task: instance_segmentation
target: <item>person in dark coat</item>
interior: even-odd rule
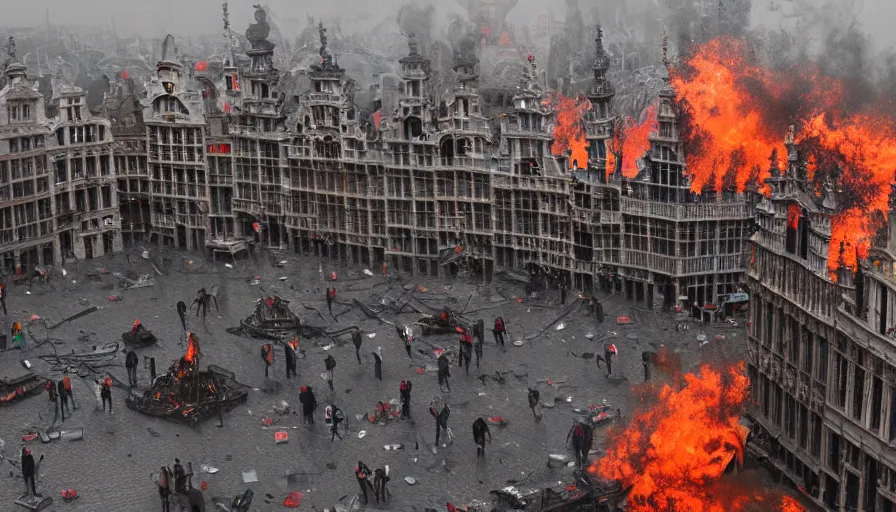
[[[356,356],[359,364],[361,364],[360,351],[362,344],[362,338],[360,330],[355,330],[352,335],[352,341],[355,347],[356,352]]]
[[[176,305],[176,309],[179,316],[182,322],[183,329],[186,330],[185,319],[186,318],[187,306],[184,301],[178,301]]]
[[[137,367],[139,363],[139,358],[134,350],[129,350],[129,351],[126,357],[126,367],[128,375],[129,382],[129,386],[133,388],[137,386]]]
[[[0,304],[2,304],[3,311],[4,315],[7,315],[7,309],[6,305],[7,291],[5,283],[0,283]]]
[[[261,348],[261,356],[265,365],[265,371],[264,376],[269,378],[269,370],[273,363],[274,354],[273,353],[273,344],[264,344]]]
[[[484,322],[481,318],[475,325],[473,331],[474,343],[473,347],[476,359],[476,368],[480,369],[480,361],[483,355],[484,333]]]
[[[175,464],[173,470],[175,483],[174,488],[175,493],[181,494],[186,492],[186,476],[184,467],[178,458],[175,458]]]
[[[325,366],[328,386],[330,387],[331,391],[334,390],[333,374],[336,364],[335,358],[330,354],[324,359]]]
[[[382,381],[382,364],[381,347],[378,347],[376,351],[372,353],[375,361],[375,365],[374,369],[375,373],[375,379]]]
[[[472,428],[473,430],[474,441],[477,446],[477,458],[484,457],[485,452],[486,434],[488,437],[488,441],[491,442],[491,436],[489,427],[483,418],[479,417],[473,424]]]
[[[368,503],[368,494],[367,494],[370,484],[368,479],[370,474],[370,470],[363,462],[359,461],[355,469],[356,478],[357,478],[363,499],[365,504]]]
[[[528,391],[528,402],[529,406],[533,413],[534,418],[538,423],[542,418],[542,414],[536,410],[538,408],[540,395],[539,390],[531,388]]]
[[[303,416],[303,424],[314,424],[313,414],[317,405],[316,398],[311,387],[309,386],[301,386],[299,399],[302,404]]]
[[[448,392],[450,392],[450,385],[449,381],[450,373],[450,364],[444,351],[437,359],[438,369],[438,380],[441,391],[444,391],[444,387],[447,387]]]
[[[336,287],[329,287],[326,292],[326,299],[329,311],[332,316],[332,304],[335,299],[336,295]]]
[[[285,360],[286,366],[286,378],[290,380],[290,375],[297,377],[296,366],[296,360],[297,356],[296,352],[298,348],[298,342],[297,338],[293,338],[292,340],[284,345]]]
[[[505,339],[506,327],[504,321],[502,317],[497,317],[495,320],[493,332],[496,343],[500,345],[503,349],[505,346]]]
[[[390,479],[387,465],[384,470],[382,467],[375,470],[374,485],[375,494],[378,504],[387,502],[388,493],[386,485]]]
[[[51,380],[47,380],[45,386],[48,396],[48,402],[49,406],[53,408],[54,413],[54,417],[53,421],[51,425],[57,423],[59,415],[58,398],[57,389],[55,383]]]
[[[402,380],[400,384],[401,417],[402,419],[410,419],[410,405],[412,384],[410,380]]]
[[[162,503],[162,512],[170,512],[169,497],[171,493],[171,471],[164,465],[160,470],[158,483],[159,493]]]
[[[36,473],[39,462],[36,464],[30,449],[23,446],[21,460],[21,468],[27,492],[29,493],[29,497],[41,497],[42,495],[37,493],[36,489],[35,480]],[[42,461],[44,457],[42,455],[39,461]]]
[[[62,380],[57,382],[57,394],[59,401],[60,410],[63,423],[65,420],[65,412],[68,407],[68,396],[66,391]]]
[[[588,432],[589,428],[578,420],[573,426],[568,436],[567,441],[571,437],[576,459],[576,469],[582,469],[583,466],[587,459],[588,450],[590,449],[588,437]]]
[[[473,337],[469,331],[465,331],[460,335],[459,352],[460,350],[459,366],[463,366],[467,375],[469,375],[469,369],[470,359],[472,358],[473,346]]]

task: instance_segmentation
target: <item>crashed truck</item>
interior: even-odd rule
[[[576,477],[573,482],[556,484],[539,488],[518,488],[513,486],[491,491],[491,512],[616,512],[626,492],[618,482],[601,482],[591,478],[587,472],[575,472]]]

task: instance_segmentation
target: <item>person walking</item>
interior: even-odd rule
[[[505,347],[505,339],[506,327],[504,321],[502,317],[498,317],[495,319],[493,332],[496,344],[500,345],[503,350]]]
[[[382,364],[381,347],[377,347],[377,350],[373,354],[375,362],[374,370],[376,379],[382,381]]]
[[[477,459],[485,456],[485,450],[486,434],[488,437],[488,441],[491,442],[491,436],[489,427],[483,418],[479,417],[473,424],[472,428],[473,430],[474,441],[477,446]]]
[[[55,383],[51,380],[47,380],[45,386],[48,396],[48,404],[53,410],[53,420],[51,426],[57,422],[59,417],[58,398],[57,390]]]
[[[452,442],[452,436],[448,427],[447,422],[450,415],[450,407],[446,403],[437,416],[436,446],[440,445],[439,444],[440,438],[440,433],[443,429],[448,437],[448,442]],[[447,445],[443,445],[444,448]]]
[[[352,341],[355,347],[356,355],[359,364],[361,364],[360,351],[362,344],[362,338],[360,330],[356,329],[352,334]]]
[[[39,467],[39,463],[43,460],[44,456],[42,454],[37,464],[29,448],[23,446],[22,450],[21,461],[21,469],[27,493],[30,498],[37,497],[42,497],[42,495],[37,493],[35,481],[36,473]]]
[[[445,352],[442,352],[437,359],[438,371],[438,381],[440,390],[444,392],[444,388],[447,387],[447,391],[450,392],[450,385],[449,381],[450,373],[450,365]]]
[[[537,410],[539,403],[540,394],[538,390],[533,388],[529,388],[528,393],[528,402],[529,406],[533,413],[536,422],[540,422],[542,418],[542,414]]]
[[[334,442],[335,437],[339,437],[341,441],[343,439],[338,432],[338,425],[345,419],[342,410],[331,404],[327,408],[327,416],[330,421],[331,427],[331,442]]]
[[[65,391],[63,381],[61,380],[56,383],[57,391],[57,397],[59,402],[60,411],[63,423],[65,420],[65,413],[68,406],[67,401],[67,395]]]
[[[127,370],[129,382],[129,386],[132,388],[137,386],[137,367],[139,363],[139,358],[134,350],[129,350],[126,359],[126,363],[125,365]]]
[[[604,346],[605,350],[604,355],[604,359],[607,365],[607,375],[608,377],[612,375],[612,365],[614,357],[618,354],[618,350],[615,344],[609,343]]]
[[[284,349],[286,366],[286,378],[290,380],[290,375],[297,377],[297,371],[296,373],[297,363],[296,361],[299,344],[298,340],[295,336],[293,339],[284,345]]]
[[[176,305],[176,309],[179,316],[181,320],[184,331],[186,331],[186,326],[185,321],[187,309],[187,305],[182,301],[178,301]]]
[[[261,348],[261,356],[265,365],[264,375],[266,378],[269,377],[269,370],[274,361],[273,344],[264,344]]]
[[[401,417],[404,419],[410,419],[410,405],[412,384],[410,380],[402,380],[400,384]]]
[[[469,375],[469,371],[470,359],[472,358],[473,346],[473,338],[470,332],[465,330],[461,333],[460,340],[460,357],[459,366],[463,366],[467,375]]]
[[[355,469],[355,474],[358,481],[362,496],[365,504],[368,504],[368,488],[370,484],[368,479],[370,472],[369,468],[362,462],[358,460],[358,464]]]
[[[642,351],[642,362],[644,374],[644,381],[646,382],[650,381],[651,377],[651,363],[655,356],[655,353],[648,351]]]
[[[560,287],[560,294],[561,306],[565,306],[566,304],[568,292],[568,286],[565,281],[564,282]]]
[[[102,387],[102,382],[100,378],[94,379],[95,403],[95,410],[98,411],[103,410]]]
[[[329,287],[326,292],[326,299],[328,307],[329,312],[332,317],[332,304],[335,300],[336,296],[336,287]]]
[[[311,387],[309,386],[302,386],[300,389],[300,394],[299,399],[302,404],[303,416],[303,424],[314,424],[313,414],[317,405],[316,398]]]
[[[73,397],[72,387],[71,380],[68,374],[68,371],[66,370],[63,377],[62,382],[65,393],[67,398],[66,403],[70,402],[72,409],[75,409],[76,407]]]
[[[336,361],[332,354],[328,354],[324,362],[325,364],[327,383],[332,392],[334,389],[334,370],[336,366]]]
[[[484,337],[484,321],[480,318],[475,325],[473,334],[474,340],[473,347],[476,359],[476,365],[477,371],[480,367],[480,362],[483,355]]]
[[[111,377],[107,374],[102,381],[102,389],[101,393],[104,413],[106,409],[106,403],[108,403],[108,411],[111,416],[112,412],[112,399],[111,390],[113,383]]]
[[[158,482],[158,489],[162,504],[162,512],[170,512],[169,496],[171,495],[171,471],[165,466],[161,466]]]

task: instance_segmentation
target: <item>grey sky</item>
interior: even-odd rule
[[[120,34],[140,33],[145,36],[163,35],[168,32],[183,36],[198,33],[216,33],[221,27],[221,0],[4,0],[0,0],[1,24],[12,27],[43,25],[46,9],[50,10],[51,21],[66,24],[97,24],[108,25],[114,15]],[[342,12],[347,16],[364,16],[370,20],[371,26],[397,11],[407,0],[260,0],[273,9],[285,33],[294,33],[305,26],[306,13],[316,17],[337,15]],[[866,33],[870,33],[877,51],[896,45],[896,31],[892,30],[892,20],[896,19],[896,0],[832,0],[841,3],[850,2],[863,4],[860,20]],[[519,0],[519,4],[510,15],[511,22],[524,23],[533,20],[536,14],[554,7],[556,17],[562,19],[565,3],[561,0]],[[820,7],[830,0],[753,0],[754,18],[776,26],[781,20],[780,11],[768,8],[775,5],[785,6],[794,1]],[[234,28],[241,31],[251,22],[254,0],[230,0],[231,18]],[[603,0],[579,0],[580,7],[585,11]],[[442,0],[434,3],[444,5],[452,0]]]

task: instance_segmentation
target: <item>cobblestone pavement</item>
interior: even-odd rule
[[[220,312],[212,312],[205,322],[191,315],[187,326],[200,337],[202,367],[214,363],[235,372],[238,380],[253,387],[247,402],[225,415],[225,428],[216,428],[216,418],[193,428],[142,415],[125,407],[125,389],[113,389],[114,415],[96,411],[91,379],[73,378],[77,410],[62,428],[84,428],[83,441],[28,444],[37,456],[45,455],[37,487],[57,502],[50,510],[81,511],[157,511],[159,502],[153,473],[176,457],[195,466],[194,486],[207,481],[207,504],[212,496],[236,495],[248,487],[255,491],[254,510],[277,510],[287,493],[296,489],[305,493],[302,510],[329,507],[359,490],[352,470],[359,459],[372,468],[390,465],[392,502],[382,508],[401,510],[443,509],[447,501],[465,504],[532,472],[529,485],[565,479],[571,470],[546,468],[549,453],[569,454],[564,441],[575,416],[572,408],[606,400],[627,417],[632,407],[631,383],[642,381],[640,352],[661,342],[680,350],[687,368],[695,365],[698,356],[697,327],[679,335],[673,315],[647,311],[616,297],[604,297],[608,321],[596,326],[582,307],[563,320],[564,330],[553,326],[521,347],[509,345],[503,354],[487,335],[481,370],[452,368],[451,392],[443,395],[452,408],[449,424],[455,436],[454,443],[433,455],[434,421],[427,411],[430,399],[439,393],[435,374],[418,375],[416,369],[435,362],[420,353],[409,360],[391,325],[379,323],[344,305],[333,305],[338,322],[326,313],[324,276],[337,271],[338,300],[379,304],[386,286],[370,289],[384,278],[364,276],[360,267],[348,268],[326,261],[287,255],[284,269],[242,261],[231,268],[175,252],[158,277],[146,261],[133,256],[80,262],[44,285],[10,287],[8,323],[38,315],[53,323],[83,309],[78,297],[89,299],[100,310],[52,330],[51,335],[59,344],[0,354],[0,375],[9,374],[25,356],[38,374],[56,379],[62,376],[36,357],[43,353],[76,351],[118,340],[138,317],[159,339],[159,343],[138,353],[156,358],[159,374],[184,353],[183,334],[174,306],[180,299],[190,304],[197,289],[218,284]],[[360,326],[363,332],[362,364],[357,363],[351,343],[326,350],[304,339],[305,358],[298,361],[299,379],[286,381],[281,348],[276,353],[272,377],[283,385],[279,393],[265,393],[259,340],[231,335],[225,330],[252,312],[256,298],[276,293],[293,302],[290,307],[312,325],[323,325],[313,306],[335,327]],[[521,339],[549,325],[562,311],[550,291],[538,302],[512,299],[524,293],[519,285],[476,286],[463,277],[450,282],[407,278],[404,285],[430,289],[415,294],[425,304],[463,309],[490,327],[496,315],[504,316],[512,339]],[[17,461],[24,433],[48,426],[46,394],[21,401],[0,411],[0,439],[5,440],[5,455]],[[412,417],[417,421],[394,421],[385,426],[358,421],[355,416],[373,411],[377,401],[397,398],[401,379],[413,381]],[[301,426],[301,416],[273,416],[277,424],[266,429],[261,422],[281,400],[298,407],[298,386],[313,385],[320,403],[315,427]],[[593,360],[576,357],[585,352],[603,353],[600,339],[615,334],[620,353],[616,366],[630,381],[611,384]],[[483,461],[477,461],[470,426],[478,416],[502,415],[509,423],[503,428],[492,427],[493,440]],[[537,379],[550,379],[572,388],[539,385],[543,403],[558,394],[573,397],[544,410],[544,420],[536,424],[527,405],[527,387]],[[104,274],[100,283],[85,276],[96,268],[155,275],[155,287],[120,291],[113,276]],[[3,462],[0,466],[0,502],[7,511],[23,488],[18,470]],[[322,411],[329,400],[341,407],[349,419],[348,434],[331,444]],[[727,335],[726,343],[711,350],[736,350],[745,335],[741,329],[720,325],[710,327]],[[336,356],[335,392],[330,392],[321,376],[325,354]],[[371,351],[383,347],[383,381],[375,381]],[[510,370],[505,384],[477,379],[477,375]],[[423,341],[455,348],[455,336],[428,336]],[[63,505],[58,493],[66,488],[76,488],[82,497]],[[119,381],[127,382],[122,353],[110,371]],[[385,319],[411,324],[420,314],[386,314]],[[244,485],[240,471],[256,469],[258,482]],[[274,430],[289,430],[289,443],[275,445]],[[632,317],[634,325],[618,327],[612,319],[619,314]],[[220,469],[216,474],[202,474],[198,468],[205,463]],[[149,373],[140,366],[139,384],[146,385]],[[384,444],[404,444],[401,451],[385,451]],[[404,291],[397,287],[385,293],[395,298]],[[605,428],[598,430],[595,446],[600,446]],[[262,278],[259,286],[248,283],[256,274]],[[405,475],[417,479],[413,487],[404,482]],[[123,296],[119,303],[107,300],[111,294]]]

